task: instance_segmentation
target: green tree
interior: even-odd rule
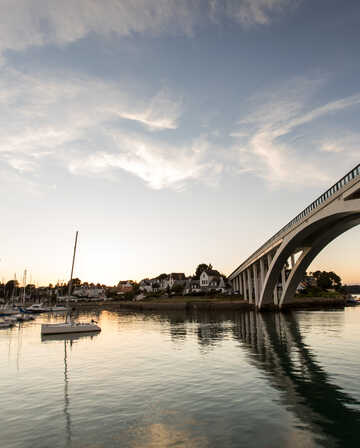
[[[204,263],[200,263],[202,264],[199,264],[196,270],[195,275],[197,277],[199,277],[203,271],[208,271],[212,269],[212,265],[210,264],[208,265]]]
[[[133,292],[136,296],[139,292],[139,284],[137,282],[133,281],[131,281],[131,283],[133,288]]]
[[[17,294],[16,293],[16,292],[19,286],[19,284],[17,280],[10,280],[6,283],[5,288],[5,296],[6,298],[10,298]]]
[[[316,271],[312,274],[315,279],[316,279],[317,285],[319,288],[324,290],[331,289],[339,290],[342,288],[342,284],[341,279],[337,274],[332,271],[329,272],[325,271]]]

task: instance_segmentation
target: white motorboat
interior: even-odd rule
[[[46,307],[41,303],[35,303],[28,307],[27,310],[28,312],[37,313],[47,312],[51,311],[51,309],[50,307]]]
[[[6,329],[11,327],[15,324],[14,323],[13,321],[5,320],[4,321],[0,321],[0,329]]]
[[[50,309],[52,310],[50,311],[55,312],[64,312],[68,310],[68,308],[64,306],[58,305],[56,305]]]
[[[41,324],[41,335],[48,335],[74,333],[81,333],[100,332],[101,328],[94,322],[87,323],[71,322],[64,322],[66,323],[52,324]]]
[[[5,320],[4,318],[4,322],[12,323],[14,326],[17,321],[17,318],[14,316],[7,316]]]
[[[6,305],[4,305],[0,307],[0,316],[9,316],[14,315],[18,313],[18,310],[12,306]]]

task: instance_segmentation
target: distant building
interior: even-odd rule
[[[133,281],[129,280],[124,280],[126,281],[119,281],[118,285],[117,286],[117,292],[122,293],[132,292],[134,285]]]
[[[200,286],[200,282],[199,278],[194,276],[195,277],[188,277],[186,280],[186,282],[184,290],[184,294],[188,294],[200,292],[201,290]]]
[[[105,296],[105,290],[103,287],[93,286],[95,287],[87,286],[89,287],[80,286],[73,289],[72,295],[79,298],[89,298],[87,299],[104,298]]]
[[[229,292],[231,288],[226,278],[216,270],[210,269],[201,273],[200,277],[194,276],[186,277],[184,273],[161,274],[153,279],[144,279],[140,281],[139,286],[140,291],[148,293],[154,293],[162,291],[166,292],[167,291],[180,286],[183,288],[183,294],[189,294],[204,291],[214,290],[223,293]]]
[[[197,292],[206,292],[215,291],[221,293],[226,293],[231,291],[231,287],[228,282],[225,276],[221,274],[216,270],[209,269],[201,272],[200,277],[189,277],[186,281],[185,289],[184,290],[184,294],[189,294]]]
[[[152,279],[144,279],[140,281],[139,286],[140,291],[149,293],[154,292],[164,291],[164,292],[168,290],[168,288],[172,289],[173,287],[178,285],[185,286],[186,278],[184,273],[172,273],[170,274],[162,274]]]
[[[140,281],[139,286],[139,290],[143,292],[149,293],[153,292],[153,285],[151,280],[149,279],[144,279]]]
[[[168,286],[171,290],[174,286],[184,286],[186,282],[186,278],[184,273],[171,273],[168,277]]]

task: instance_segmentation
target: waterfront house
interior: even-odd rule
[[[133,289],[133,282],[130,280],[126,280],[124,281],[119,281],[118,285],[117,286],[117,292],[120,293],[124,293],[131,292]]]
[[[184,286],[186,282],[186,278],[184,273],[171,273],[168,277],[168,286],[171,290],[174,286]]]
[[[144,279],[140,281],[139,286],[139,290],[143,292],[149,293],[153,292],[152,281],[149,279]]]
[[[203,290],[215,290],[219,292],[226,292],[228,289],[228,284],[225,276],[221,275],[217,270],[210,269],[212,270],[204,270],[200,275],[200,288]]]
[[[79,298],[88,299],[99,299],[99,298],[103,299],[105,296],[105,290],[103,287],[99,286],[85,286],[81,285],[83,286],[75,287],[72,293],[72,295]]]

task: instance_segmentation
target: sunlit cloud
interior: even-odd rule
[[[325,152],[333,153],[337,153],[345,151],[343,150],[345,149],[336,142],[332,142],[328,141],[329,142],[324,142],[321,147],[321,150]]]
[[[203,180],[207,182],[216,178],[220,173],[222,169],[221,163],[209,159],[208,143],[202,139],[195,140],[190,147],[173,146],[156,142],[136,136],[124,135],[120,133],[114,133],[113,138],[115,143],[116,151],[99,151],[85,158],[81,157],[77,160],[72,160],[69,165],[70,171],[75,174],[93,175],[97,174],[110,175],[113,169],[122,169],[141,178],[148,186],[154,189],[170,188],[181,191],[190,180]]]
[[[119,120],[133,120],[153,132],[167,129],[175,130],[178,125],[177,121],[181,113],[181,102],[167,89],[160,90],[151,97],[142,99],[123,93],[124,89],[116,83],[106,83],[99,80],[87,78],[79,79],[72,77],[55,78],[30,75],[21,73],[15,70],[2,69],[0,79],[0,111],[2,119],[2,131],[0,135],[0,158],[19,171],[28,171],[36,168],[35,161],[51,155],[64,158],[71,157],[72,150],[82,142],[88,142],[90,147],[94,145],[93,140],[102,140],[121,124]]]
[[[223,3],[226,10],[227,15],[239,23],[247,25],[266,25],[270,23],[275,14],[281,13],[285,9],[296,5],[296,2],[289,0],[244,0],[240,1],[228,1],[222,2],[220,1],[214,2],[219,8],[219,4]],[[214,5],[213,9],[217,7]]]
[[[170,188],[178,190],[184,189],[188,181],[199,181],[215,185],[222,168],[222,162],[211,159],[207,138],[195,137],[189,145],[166,143],[154,135],[165,129],[176,130],[182,109],[181,101],[167,89],[160,90],[147,101],[120,93],[127,89],[121,89],[117,84],[105,83],[95,79],[53,78],[44,79],[20,73],[14,70],[3,70],[4,76],[0,80],[0,89],[8,93],[0,99],[0,111],[3,121],[3,131],[0,136],[0,159],[19,173],[41,170],[41,160],[51,157],[75,175],[98,175],[111,181],[120,177],[112,171],[120,169],[137,176],[153,189]],[[124,130],[124,121],[136,121],[143,129],[143,133]]]
[[[49,0],[16,0],[16,8],[11,0],[3,0],[0,4],[0,17],[6,17],[0,28],[0,53],[7,49],[19,51],[34,46],[57,45],[67,45],[85,37],[91,33],[106,37],[112,35],[125,36],[135,33],[157,35],[165,33],[172,34],[184,34],[190,36],[206,21],[215,21],[219,23],[226,19],[230,19],[241,24],[250,25],[257,24],[264,25],[270,22],[274,14],[278,14],[298,3],[290,0],[227,0],[221,1],[209,0],[108,0],[104,3],[91,0]]]
[[[123,118],[140,122],[151,130],[176,129],[178,125],[178,121],[181,111],[181,104],[179,100],[171,98],[171,94],[165,89],[155,95],[143,108],[136,112],[127,111],[119,112],[119,116]]]
[[[342,134],[336,133],[336,135],[330,135],[323,139],[319,143],[320,151],[332,154],[336,156],[336,154],[341,153],[343,157],[348,156],[353,157],[357,160],[360,153],[360,133],[347,132],[346,134]]]
[[[234,150],[237,155],[240,166],[240,171],[253,173],[265,179],[273,186],[288,185],[304,185],[324,183],[329,181],[328,175],[320,168],[319,161],[311,153],[307,158],[304,154],[304,148],[299,149],[292,140],[297,128],[315,121],[325,116],[337,113],[360,104],[360,95],[356,94],[348,97],[329,102],[324,105],[308,110],[307,102],[311,93],[318,87],[319,82],[297,81],[293,84],[290,93],[287,88],[271,93],[268,97],[264,96],[265,102],[251,112],[239,122],[240,130],[232,132],[231,136],[239,141],[234,146]],[[341,152],[343,148],[333,141],[325,140],[321,147],[322,151],[331,152]]]
[[[36,165],[33,161],[21,159],[12,158],[8,158],[8,163],[11,167],[20,172],[33,171],[35,170],[36,166]]]

